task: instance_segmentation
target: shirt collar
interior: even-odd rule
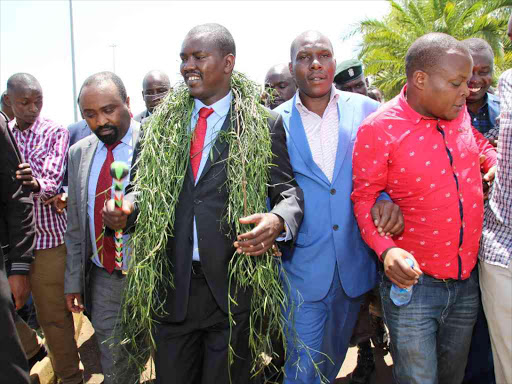
[[[487,92],[484,96],[484,102],[482,106],[481,106],[476,114],[477,115],[479,115],[484,112],[488,112],[488,94]],[[468,111],[469,113],[469,108]]]
[[[23,133],[23,132],[27,132],[29,131],[33,133],[38,135],[42,133],[39,128],[40,128],[41,124],[40,123],[42,119],[41,115],[39,115],[32,125],[27,128],[26,130],[22,131],[18,128],[17,124],[17,120],[16,117],[8,124],[12,124],[11,126],[13,130],[16,130]]]
[[[399,105],[414,125],[419,124],[422,120],[437,121],[443,121],[445,120],[425,116],[419,113],[412,108],[408,102],[406,97],[407,83],[402,89],[399,95],[397,96]],[[464,108],[454,120],[447,122],[449,123],[457,121],[461,119],[465,112]]]
[[[131,147],[132,147],[133,133],[132,126],[132,122],[127,132],[123,138],[121,139],[121,143],[122,143]],[[105,144],[100,140],[98,144],[98,151],[101,151],[105,146]]]
[[[232,97],[232,93],[230,90],[229,93],[224,97],[213,104],[209,106],[206,105],[198,99],[194,98],[194,105],[193,116],[195,116],[199,113],[200,109],[204,107],[213,109],[215,113],[221,117],[223,117],[227,115],[231,106]]]
[[[296,93],[295,102],[296,107],[300,110],[311,113],[307,108],[302,102],[301,98],[300,100],[300,95],[299,88]],[[334,103],[332,102],[337,103],[340,96],[338,93],[336,88],[332,84],[331,89],[330,97],[329,101],[328,106]]]

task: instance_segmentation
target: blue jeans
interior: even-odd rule
[[[394,364],[393,373],[396,384],[460,384],[463,380],[473,329],[477,316],[479,304],[479,290],[476,269],[467,280],[442,282],[424,274],[414,287],[411,302],[407,305],[398,308],[390,299],[391,282],[384,274],[380,287],[384,317],[389,330],[391,350]]]
[[[347,296],[341,284],[336,266],[330,289],[325,298],[315,302],[301,300],[296,292],[291,294],[289,298],[291,303],[284,313],[285,319],[289,319],[287,325],[293,324],[295,332],[288,328],[286,332],[287,353],[288,357],[285,363],[285,373],[284,384],[318,384],[322,383],[320,375],[330,383],[334,381],[341,368],[348,348],[349,341],[359,313],[363,296],[352,298]],[[319,369],[314,368],[315,363]]]

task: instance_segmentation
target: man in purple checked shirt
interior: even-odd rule
[[[64,275],[66,260],[66,249],[64,243],[64,235],[67,225],[66,213],[58,214],[47,200],[56,194],[60,188],[65,172],[69,142],[69,133],[63,126],[40,116],[43,103],[42,87],[34,76],[24,73],[16,73],[8,79],[6,97],[13,110],[15,118],[8,125],[15,138],[21,153],[30,166],[19,171],[17,177],[32,188],[34,199],[34,212],[36,227],[36,242],[34,250],[35,261],[30,266],[29,279],[39,321],[44,333],[50,352],[50,357],[54,371],[63,384],[77,384],[83,382],[82,373],[79,368],[79,357],[74,335],[73,315],[67,310],[64,295]]]

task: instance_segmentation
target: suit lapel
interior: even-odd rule
[[[338,102],[339,131],[338,142],[334,172],[333,173],[333,184],[336,179],[342,167],[347,151],[350,146],[352,134],[354,127],[353,123],[354,117],[354,109],[352,105],[346,102],[350,98],[350,94],[347,98],[344,94],[340,94],[340,98]]]
[[[138,124],[134,124],[134,120],[133,119],[131,124],[132,132],[132,146],[133,150],[132,161],[130,167],[131,170],[134,166],[138,157],[138,152],[140,149],[138,143],[140,135],[140,130],[139,126],[136,125]]]
[[[227,146],[227,140],[223,139],[221,133],[226,131],[230,128],[231,113],[231,109],[230,109],[223,124],[221,129],[218,133],[214,144],[211,149],[204,167],[198,179],[197,183],[199,183],[203,177],[207,174],[212,165],[216,163],[221,154],[223,153]],[[189,161],[188,172],[193,181],[193,175],[191,167]]]
[[[331,185],[327,177],[313,159],[312,154],[304,127],[298,109],[296,108],[295,101],[297,96],[295,95],[292,101],[292,107],[289,127],[284,126],[289,132],[290,137],[299,150],[299,153],[305,163],[317,178],[328,185]],[[293,130],[289,128],[293,126]]]

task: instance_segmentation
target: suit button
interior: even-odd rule
[[[335,195],[336,193],[336,189],[331,189],[330,191],[331,195]]]
[[[340,228],[339,227],[336,223],[334,226],[333,224],[333,230],[336,231]]]
[[[193,237],[191,236],[189,236],[189,241],[192,245],[193,241]]]

